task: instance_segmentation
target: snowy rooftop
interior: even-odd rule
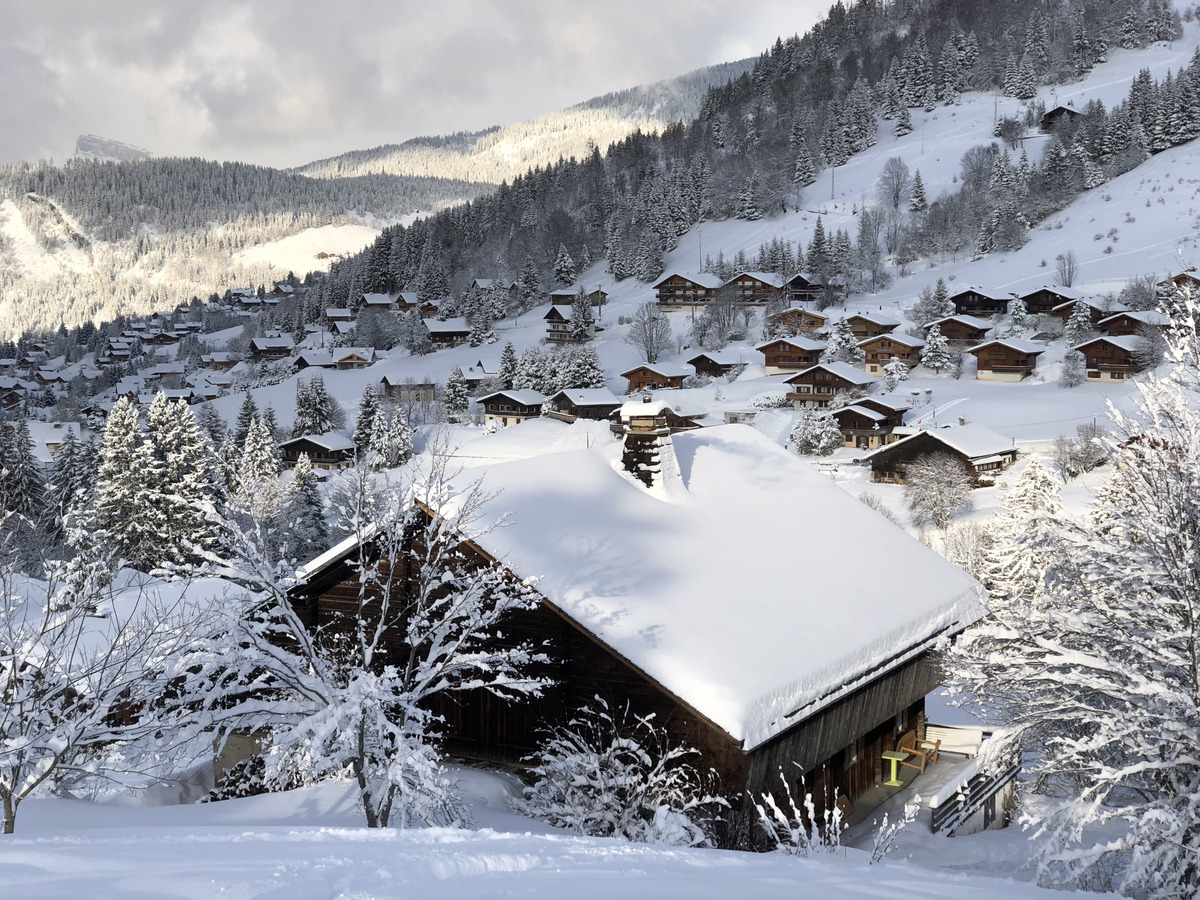
[[[730,281],[736,281],[738,278],[747,277],[753,278],[777,288],[782,288],[785,283],[784,278],[780,275],[775,273],[755,271],[746,271],[737,274]]]
[[[1060,285],[1043,284],[1037,287],[1026,290],[1021,294],[1021,298],[1025,298],[1041,291],[1046,291],[1069,300],[1079,299],[1083,296],[1083,292],[1073,288]]]
[[[627,421],[632,417],[639,417],[660,416],[673,409],[664,401],[657,401],[642,399],[625,401],[618,411],[619,418],[623,421]]]
[[[456,317],[440,321],[436,319],[425,319],[424,322],[431,334],[446,332],[469,331],[470,326],[465,317]]]
[[[971,460],[978,460],[985,457],[1012,452],[1015,441],[977,423],[921,430],[874,453],[890,452],[923,433],[935,439]]]
[[[677,277],[685,279],[703,287],[711,289],[716,289],[721,287],[726,283],[718,276],[707,273],[689,274],[678,272],[669,272],[651,287],[657,288],[664,283],[673,277]]]
[[[747,362],[746,349],[727,348],[719,350],[706,351],[688,360],[689,365],[702,358],[706,358],[719,365],[735,365]]]
[[[899,664],[946,633],[957,631],[980,616],[980,587],[972,579],[858,501],[806,463],[747,426],[729,424],[673,437],[679,480],[665,491],[649,492],[619,467],[620,443],[502,463],[460,475],[471,479],[483,470],[485,490],[497,493],[482,512],[481,522],[508,512],[510,525],[476,537],[478,544],[522,577],[538,576],[538,590],[559,610],[750,749],[837,700],[845,686]],[[785,530],[767,510],[804,507],[806,515]],[[836,565],[867,550],[875,564],[870,567]],[[823,564],[797,570],[796,547]],[[880,590],[878,572],[887,571],[888,589]]]
[[[1098,324],[1103,325],[1120,316],[1124,316],[1146,325],[1165,327],[1171,325],[1171,320],[1161,312],[1154,310],[1121,310],[1100,320]]]
[[[484,403],[494,398],[502,397],[508,399],[517,405],[532,406],[543,404],[547,398],[537,391],[526,389],[522,390],[507,390],[499,391],[473,399],[477,402]]]
[[[953,315],[941,318],[929,323],[926,328],[931,328],[934,324],[939,326],[944,323],[953,322],[967,325],[967,326],[984,330],[989,330],[993,327],[993,323],[967,314]]]
[[[1046,345],[1034,341],[1011,338],[990,340],[969,349],[968,352],[973,354],[992,346],[1003,346],[1028,355],[1036,355],[1046,351]]]
[[[835,362],[821,363],[803,370],[785,381],[790,382],[807,374],[821,369],[854,384],[874,384],[876,379],[846,362]]]
[[[352,440],[336,432],[328,432],[323,434],[311,435],[306,435],[282,442],[281,446],[287,446],[294,443],[307,441],[331,451],[355,450],[356,446]]]
[[[1143,337],[1136,335],[1112,336],[1102,335],[1076,345],[1072,349],[1077,350],[1094,344],[1103,342],[1120,348],[1132,353],[1137,352],[1146,346],[1146,341]]]
[[[564,389],[553,395],[551,399],[563,397],[576,406],[607,405],[619,405],[622,401],[605,388],[597,388],[593,389]]]
[[[953,300],[968,293],[974,293],[989,299],[1009,301],[1014,299],[1011,293],[978,286],[965,286],[951,295],[950,299]]]
[[[919,348],[925,346],[925,340],[901,333],[889,333],[867,338],[858,341],[859,346],[864,346],[885,339],[910,348]]]
[[[877,312],[867,312],[865,313],[856,313],[846,317],[847,321],[858,319],[873,324],[881,326],[900,326],[901,320],[893,316]]]
[[[882,421],[886,419],[886,415],[875,410],[859,405],[854,405],[835,410],[833,414],[836,417],[838,413],[847,412],[853,412],[874,421]]]
[[[825,342],[800,336],[792,337],[781,337],[759,345],[756,349],[761,350],[764,348],[781,342],[806,351],[818,351],[823,350],[826,346]]]
[[[655,374],[667,377],[689,376],[694,373],[687,366],[679,363],[643,363],[625,372],[621,373],[622,377],[626,377],[630,374],[644,368]]]

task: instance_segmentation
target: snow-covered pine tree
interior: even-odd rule
[[[381,417],[379,421],[380,426],[372,437],[372,449],[376,454],[380,466],[384,468],[394,468],[404,464],[411,458],[413,449],[413,437],[408,418],[403,409],[398,409],[385,420]]]
[[[940,326],[935,325],[927,332],[925,346],[919,351],[922,364],[938,373],[952,363],[952,356],[947,338],[941,333]]]
[[[1065,343],[1068,348],[1073,348],[1086,341],[1091,339],[1095,334],[1091,318],[1091,306],[1081,301],[1077,300],[1064,328],[1064,335]]]
[[[244,445],[251,423],[260,415],[256,402],[248,389],[245,393],[243,402],[240,407],[233,434],[233,440],[235,445],[240,448]],[[297,403],[299,405],[299,388],[298,386]]]
[[[378,395],[373,385],[368,384],[364,389],[359,406],[352,438],[357,449],[358,456],[364,459],[371,446],[373,436],[380,427],[380,419],[383,414],[379,404]]]
[[[503,389],[513,389],[513,381],[517,372],[518,360],[512,343],[507,341],[501,353],[499,369],[497,377]]]
[[[812,456],[828,456],[844,445],[837,421],[830,412],[805,408],[801,413],[790,435],[790,443],[797,454]]]
[[[800,142],[796,149],[796,156],[793,171],[793,180],[796,185],[802,188],[813,184],[817,179],[817,172],[807,140]]]
[[[1027,309],[1025,301],[1018,298],[1011,303],[1009,310],[1010,326],[1009,333],[1016,335],[1023,334],[1032,326],[1032,321]]]
[[[909,368],[907,363],[897,357],[892,357],[884,367],[884,391],[889,393],[895,390],[898,384],[908,379],[909,375]]]
[[[209,545],[215,537],[206,509],[215,499],[215,478],[210,466],[210,455],[203,436],[191,410],[183,400],[169,401],[160,390],[148,410],[148,436],[149,446],[158,464],[161,484],[151,487],[157,503],[161,504],[164,527],[161,535],[164,558],[176,562],[196,562],[200,549]]]
[[[329,546],[328,530],[324,517],[324,506],[308,453],[301,453],[293,470],[293,480],[282,504],[279,515],[279,525],[284,537],[285,556],[298,563],[309,561],[327,550]]]
[[[912,183],[911,194],[909,206],[909,210],[914,213],[922,213],[928,211],[928,204],[922,179],[919,170],[915,170]]]
[[[865,358],[865,351],[860,347],[850,328],[848,321],[843,318],[838,320],[831,329],[822,358],[826,362],[842,362],[854,365],[862,363]]]
[[[460,367],[456,366],[452,369],[444,390],[443,401],[447,413],[453,421],[465,415],[469,401],[467,384],[463,373]]]
[[[906,106],[901,106],[897,118],[896,125],[894,131],[897,138],[905,136],[913,132],[913,127],[910,112]]]
[[[207,402],[202,404],[197,418],[198,424],[207,441],[209,448],[215,453],[220,447],[223,442],[227,430],[223,420],[212,404]]]
[[[570,315],[570,338],[576,342],[583,342],[591,339],[593,335],[593,323],[592,306],[585,289],[581,286],[573,299]]]
[[[1060,387],[1071,388],[1083,384],[1087,381],[1086,359],[1081,352],[1074,350],[1069,350],[1065,355],[1063,360],[1058,383]]]
[[[755,178],[749,177],[746,181],[740,196],[736,215],[738,219],[753,220],[762,219],[762,212],[757,203]]]
[[[554,264],[554,272],[555,278],[561,287],[569,287],[575,284],[577,276],[573,259],[564,244],[560,244]]]
[[[25,517],[31,522],[36,522],[45,514],[45,488],[40,467],[35,456],[27,418],[21,414],[12,425],[0,424],[0,431],[5,431],[4,455],[0,460],[0,513],[9,512]]]
[[[134,567],[147,571],[165,560],[160,536],[166,529],[163,505],[160,501],[159,488],[163,482],[160,465],[140,429],[138,409],[126,395],[117,400],[108,417],[101,447],[95,502],[95,516],[102,543]]]

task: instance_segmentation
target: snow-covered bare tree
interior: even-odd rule
[[[527,760],[537,781],[525,791],[524,810],[535,817],[583,835],[624,838],[632,841],[688,846],[708,844],[704,826],[727,801],[714,793],[713,778],[695,767],[689,759],[699,751],[673,743],[667,730],[654,722],[652,716],[638,716],[626,705],[613,708],[600,696],[578,711],[567,723],[549,730],[539,752]]]
[[[954,513],[967,509],[972,505],[971,494],[974,483],[962,460],[947,453],[930,453],[918,457],[908,464],[905,473],[904,489],[905,501],[914,524],[919,526],[929,519],[938,529],[945,529]]]
[[[661,354],[671,346],[672,330],[668,319],[658,308],[656,303],[650,302],[641,306],[631,318],[629,330],[624,339],[626,343],[634,347],[646,363],[652,364],[657,362]]]
[[[252,728],[266,733],[262,754],[269,779],[306,783],[348,771],[356,783],[368,827],[463,821],[466,812],[437,756],[437,720],[430,708],[437,695],[483,689],[511,701],[538,695],[546,683],[529,669],[545,659],[535,647],[494,640],[509,613],[537,603],[530,586],[475,551],[470,540],[503,524],[483,519],[481,509],[490,498],[480,481],[468,482],[447,468],[448,450],[442,446],[424,454],[420,468],[404,472],[403,481],[372,490],[364,479],[349,500],[354,548],[347,562],[358,592],[349,609],[318,629],[307,626],[287,595],[292,583],[272,564],[256,536],[228,522],[225,556],[210,561],[224,576],[246,586],[248,592],[228,606],[227,636],[197,651],[192,663],[219,687],[208,695],[210,709],[225,728]]]

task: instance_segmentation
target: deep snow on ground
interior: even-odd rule
[[[52,800],[30,800],[22,807],[16,835],[0,840],[0,896],[22,900],[41,898],[213,898],[301,900],[333,898],[553,898],[557,900],[597,900],[675,897],[704,898],[877,898],[902,896],[951,900],[1050,897],[1050,892],[1007,878],[1022,862],[1021,835],[994,833],[955,840],[913,831],[901,852],[881,865],[868,865],[869,853],[849,848],[843,856],[816,859],[697,849],[676,849],[570,835],[510,812],[505,799],[514,791],[513,781],[468,770],[461,773],[474,804],[476,829],[369,830],[362,827],[349,784],[335,783],[305,790],[220,803],[149,807]],[[957,859],[999,877],[961,874]]]

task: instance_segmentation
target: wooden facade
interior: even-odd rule
[[[520,767],[540,747],[545,729],[566,723],[575,711],[601,697],[614,709],[628,708],[638,716],[652,715],[675,743],[699,750],[699,768],[715,772],[717,792],[729,797],[733,805],[720,838],[721,844],[747,846],[755,818],[752,801],[768,790],[782,800],[781,769],[794,795],[802,773],[820,816],[836,794],[856,800],[886,777],[882,752],[895,749],[906,732],[924,727],[924,697],[942,681],[928,650],[914,647],[908,660],[870,670],[791,714],[794,725],[749,752],[723,729],[570,618],[544,596],[533,608],[510,612],[493,641],[498,646],[536,645],[550,660],[530,670],[531,674],[547,677],[553,682],[540,697],[511,703],[482,690],[441,693],[432,704],[432,711],[443,719],[444,748],[452,756],[477,763]],[[359,580],[353,565],[359,550],[355,546],[311,572],[289,595],[305,626],[337,632],[340,623],[359,614]],[[414,580],[407,554],[394,569],[380,563],[381,578],[391,577],[401,595]],[[385,663],[397,663],[405,657],[401,630],[396,628]],[[475,565],[497,564],[477,550]]]
[[[968,315],[960,316],[956,315],[943,318],[930,323],[925,326],[926,337],[935,324],[939,329],[940,333],[949,341],[953,343],[976,343],[983,340],[992,327],[992,323]]]
[[[1040,130],[1045,133],[1052,132],[1060,123],[1074,121],[1086,118],[1083,113],[1067,106],[1059,105],[1045,112],[1040,120]]]
[[[674,273],[665,277],[654,285],[657,303],[665,309],[682,309],[708,303],[716,298],[718,290],[724,285],[719,277],[707,274],[689,275]]]
[[[868,373],[879,374],[892,359],[900,359],[911,369],[920,364],[920,351],[925,342],[920,339],[901,334],[884,333],[877,336],[861,340],[858,345],[865,353],[865,368]]]
[[[681,389],[685,378],[691,373],[677,366],[668,366],[645,364],[627,371],[620,376],[628,380],[628,393],[636,393],[642,391],[668,388]]]
[[[842,435],[843,447],[872,450],[898,439],[894,436],[893,427],[888,415],[862,405],[856,404],[835,410],[832,414],[838,425]]]
[[[383,393],[387,398],[401,402],[433,402],[436,398],[437,386],[433,382],[427,381],[421,382],[411,379],[398,379],[393,376],[385,376],[379,382]]]
[[[1049,315],[1059,305],[1079,298],[1079,293],[1069,288],[1058,288],[1051,286],[1044,286],[1020,296],[1021,300],[1025,302],[1027,310],[1030,314],[1041,315]]]
[[[1099,301],[1080,299],[1060,304],[1052,310],[1053,314],[1058,316],[1065,327],[1073,312],[1077,303],[1083,303],[1088,306],[1090,322],[1093,328],[1097,328],[1102,320],[1112,315],[1115,311]]]
[[[284,464],[288,468],[294,468],[301,454],[305,453],[309,456],[313,469],[336,470],[352,465],[355,457],[356,447],[352,441],[336,434],[309,435],[291,439],[280,444],[280,450]]]
[[[994,340],[967,350],[977,361],[977,380],[1020,381],[1034,372],[1037,356],[1044,352],[1044,347],[1029,341],[1015,340]]]
[[[765,368],[768,375],[790,372],[798,372],[811,367],[820,362],[820,357],[826,346],[826,343],[810,338],[798,336],[787,338],[779,338],[760,345],[756,349],[764,355]]]
[[[824,330],[826,325],[826,316],[809,310],[794,307],[781,311],[773,320],[777,328],[783,331],[790,336],[803,335],[814,336]]]
[[[734,369],[745,364],[744,360],[737,354],[732,355],[723,351],[714,351],[700,354],[688,360],[687,364],[693,367],[697,375],[704,375],[715,378],[725,376]]]
[[[557,410],[571,417],[601,421],[606,420],[625,402],[603,389],[565,389],[551,396],[551,400]]]
[[[947,454],[960,458],[977,486],[989,483],[994,475],[1015,461],[1017,454],[1015,447],[998,435],[995,444],[986,448],[984,452],[976,454],[965,452],[953,445],[953,437],[948,441],[942,432],[949,429],[929,429],[910,436],[882,448],[871,455],[872,482],[883,483],[904,484],[908,465],[919,457],[931,454]]]
[[[957,315],[988,316],[988,317],[1007,314],[1009,303],[1014,299],[1009,295],[978,288],[967,288],[950,297]]]
[[[1074,347],[1085,356],[1088,381],[1100,382],[1122,381],[1145,369],[1137,360],[1137,352],[1143,344],[1143,339],[1136,336],[1101,336]]]
[[[845,318],[852,334],[858,341],[894,332],[899,325],[899,321],[888,317],[865,314],[855,314]]]
[[[499,391],[478,399],[485,411],[485,421],[497,421],[506,426],[523,422],[531,418],[539,417],[546,398],[538,392],[529,390],[515,390],[511,391]]]
[[[781,276],[772,273],[754,272],[741,272],[723,286],[723,290],[736,302],[744,304],[764,305],[774,300],[781,299],[784,295],[784,282]]]
[[[852,394],[868,390],[874,379],[844,363],[822,363],[805,370],[785,380],[792,390],[785,396],[798,406],[825,408],[829,406],[836,395],[845,393]]]
[[[1122,311],[1109,316],[1103,319],[1098,323],[1099,327],[1104,329],[1109,336],[1127,336],[1141,334],[1146,328],[1169,329],[1171,324],[1169,319],[1163,314],[1153,310],[1146,311]]]

